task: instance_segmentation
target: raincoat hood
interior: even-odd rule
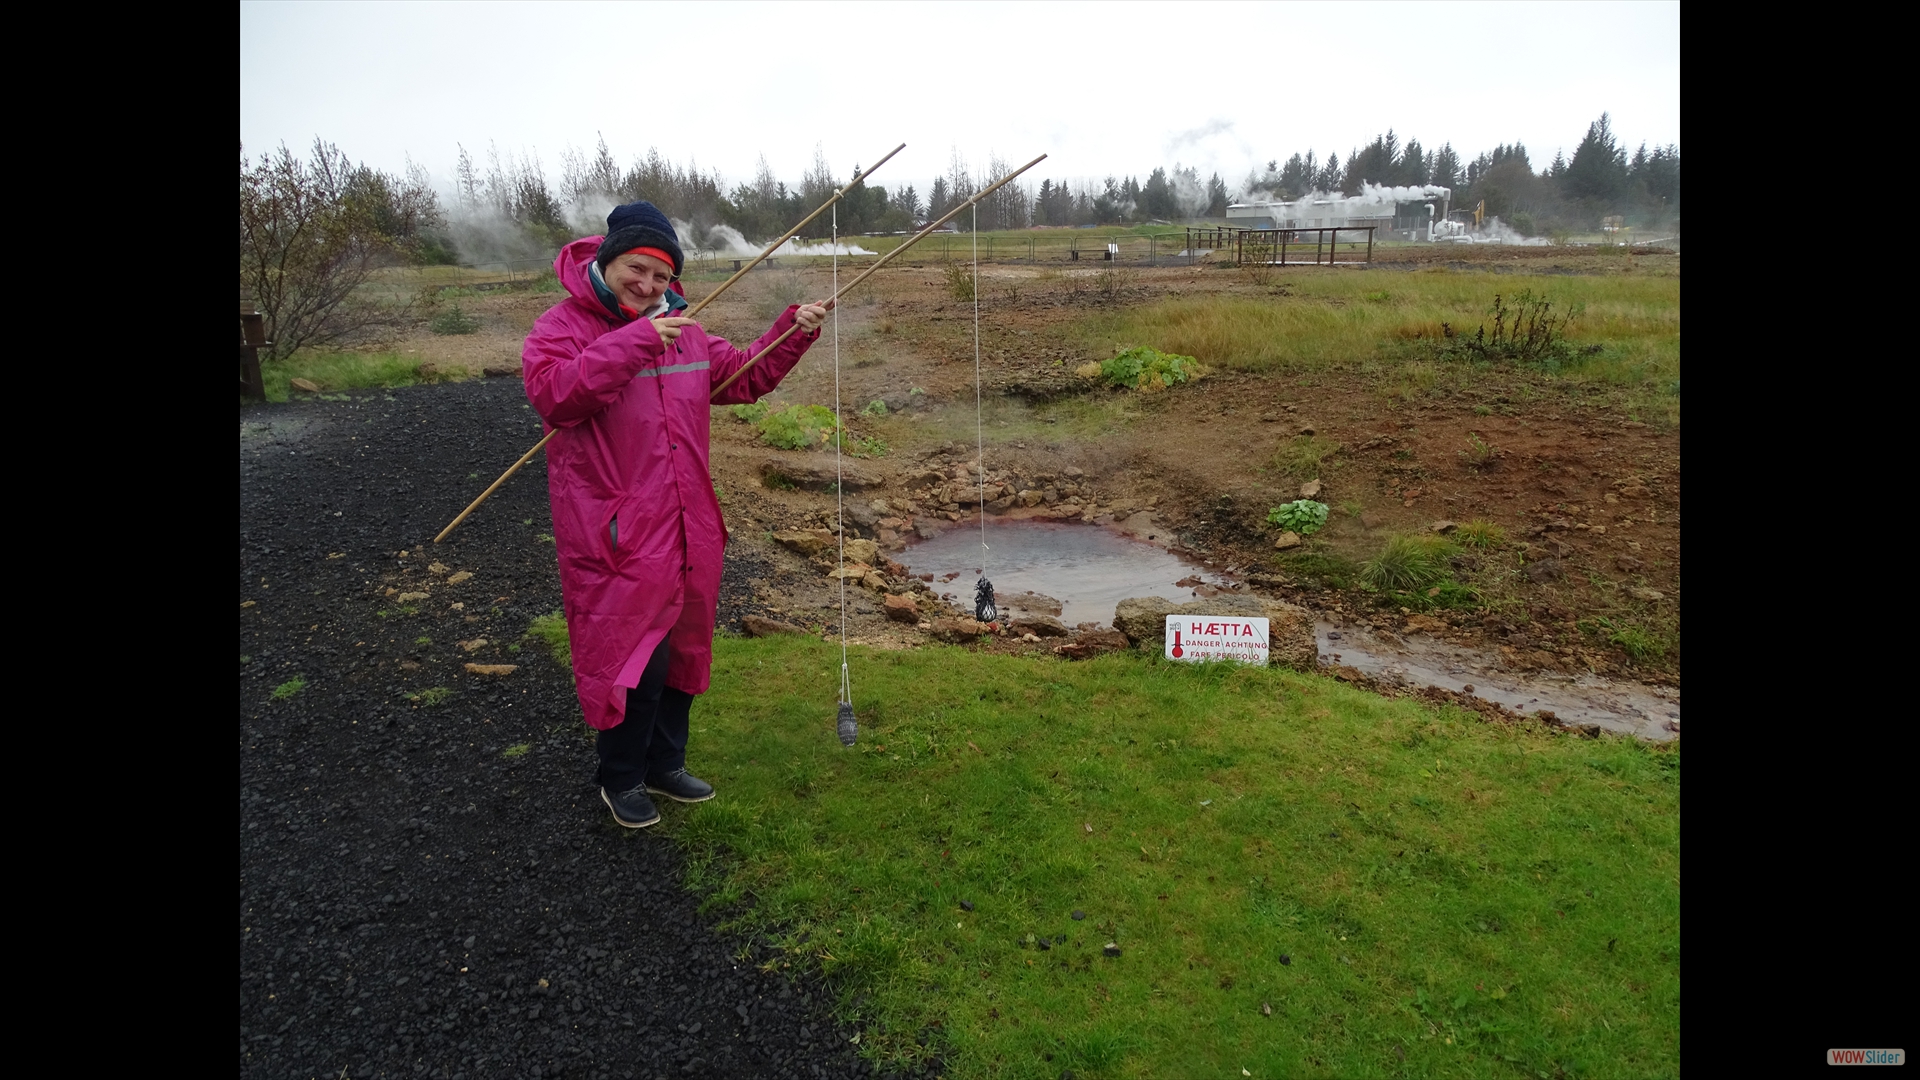
[[[572,298],[587,305],[598,312],[624,322],[629,322],[642,316],[638,313],[629,315],[629,309],[623,307],[606,284],[597,263],[597,253],[603,237],[588,237],[569,243],[556,256],[554,267],[557,277]],[[664,297],[667,307],[663,314],[674,314],[688,307],[681,284],[677,276],[670,284]]]

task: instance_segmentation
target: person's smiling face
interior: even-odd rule
[[[665,292],[672,279],[672,265],[652,256],[636,253],[626,253],[617,257],[608,264],[604,276],[610,290],[620,304],[641,313],[649,311]]]

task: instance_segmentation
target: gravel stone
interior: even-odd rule
[[[239,1075],[243,1077],[873,1077],[847,1026],[832,1017],[830,987],[761,965],[779,958],[765,943],[717,934],[683,885],[683,858],[669,836],[615,826],[592,783],[596,757],[567,670],[524,634],[531,620],[561,607],[545,469],[538,459],[520,471],[441,546],[430,539],[541,433],[517,380],[492,379],[240,408],[240,594],[240,653]],[[747,580],[773,572],[746,552],[729,552],[719,622],[737,630],[744,615],[761,614]],[[404,606],[385,591],[424,592],[430,561],[472,575],[460,610],[429,599]],[[481,639],[471,659],[520,665],[510,679],[469,674],[460,640]],[[272,691],[299,676],[305,689],[281,700]],[[941,1072],[937,1059],[912,1075]]]

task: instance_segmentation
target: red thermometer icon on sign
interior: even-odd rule
[[[1181,643],[1181,630],[1175,629],[1175,641],[1171,653],[1172,657],[1179,658],[1184,655],[1184,650]]]

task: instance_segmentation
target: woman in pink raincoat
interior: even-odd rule
[[[601,794],[619,824],[637,829],[659,821],[650,793],[690,803],[713,797],[712,786],[686,772],[685,758],[691,700],[708,688],[723,551],[728,536],[707,469],[711,391],[796,322],[800,328],[711,404],[752,402],[774,389],[817,337],[827,309],[818,303],[787,309],[761,339],[743,351],[674,313],[686,308],[677,280],[685,261],[672,225],[650,202],[618,206],[608,217],[608,235],[571,242],[555,259],[555,271],[570,297],[538,318],[522,350],[527,398],[549,427],[561,429],[547,448],[551,508],[577,690],[587,723],[598,732]]]

